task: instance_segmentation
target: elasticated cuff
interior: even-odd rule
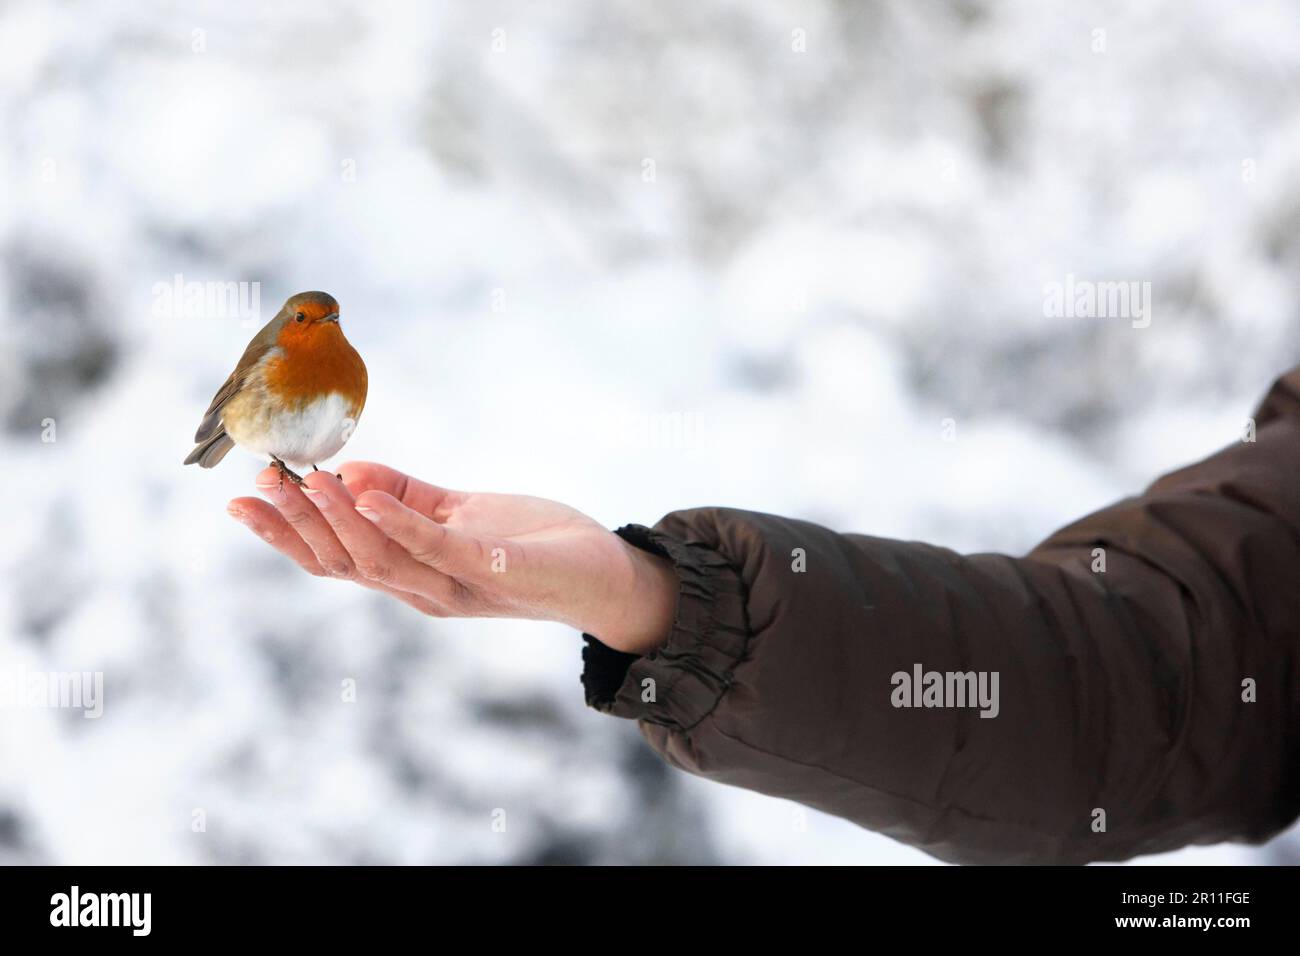
[[[732,684],[734,666],[744,658],[749,632],[745,618],[744,588],[741,579],[722,556],[698,542],[684,542],[662,532],[637,525],[628,525],[615,532],[630,544],[671,560],[679,582],[678,599],[672,630],[665,645],[644,657],[619,652],[603,645],[595,635],[585,635],[583,683],[588,704],[604,713],[683,730],[691,728],[711,712]]]

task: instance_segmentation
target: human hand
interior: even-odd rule
[[[232,500],[229,513],[313,575],[348,579],[397,598],[427,614],[438,617],[509,617],[559,621],[595,635],[612,648],[644,655],[667,640],[676,604],[677,580],[668,561],[631,546],[589,517],[561,503],[528,496],[458,492],[434,486],[377,463],[353,462],[341,466],[342,481],[323,470],[307,475],[302,486],[283,482],[274,467],[259,473],[256,484],[272,503],[249,497]]]

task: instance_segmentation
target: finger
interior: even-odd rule
[[[313,575],[322,576],[326,574],[310,547],[275,508],[262,500],[249,497],[235,498],[228,504],[228,513],[277,549]]]
[[[277,469],[269,467],[257,475],[257,488],[271,501],[288,525],[308,546],[325,572],[331,576],[350,579],[355,572],[351,558],[319,511],[306,497],[299,486],[290,481],[282,480]]]
[[[377,491],[384,492],[413,509],[437,521],[445,521],[449,510],[461,498],[461,493],[430,484],[383,465],[371,462],[348,462],[340,466],[340,474],[351,493],[355,496],[367,491]]]
[[[309,573],[318,576],[327,576],[312,550],[274,507],[258,499],[246,497],[232,500],[228,507],[228,513],[298,564]],[[357,582],[372,589],[396,598],[424,613],[433,616],[445,616],[445,610],[422,596],[365,580]]]
[[[454,579],[472,581],[481,578],[489,570],[490,552],[482,541],[432,520],[388,494],[380,491],[367,491],[357,498],[355,510],[362,517],[371,522],[416,561]]]
[[[348,552],[358,575],[367,580],[423,596],[450,608],[463,593],[457,583],[427,564],[419,562],[355,509],[355,502],[349,490],[334,476],[324,472],[316,472],[306,477],[302,489],[330,526],[337,539]],[[422,518],[426,523],[439,527],[426,518]]]

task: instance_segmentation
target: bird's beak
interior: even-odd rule
[[[335,312],[322,317],[321,321],[326,322],[338,323],[340,319],[339,313]]]

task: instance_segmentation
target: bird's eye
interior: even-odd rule
[[[302,312],[298,312],[295,316],[296,321],[300,323],[305,320],[305,314]]]

